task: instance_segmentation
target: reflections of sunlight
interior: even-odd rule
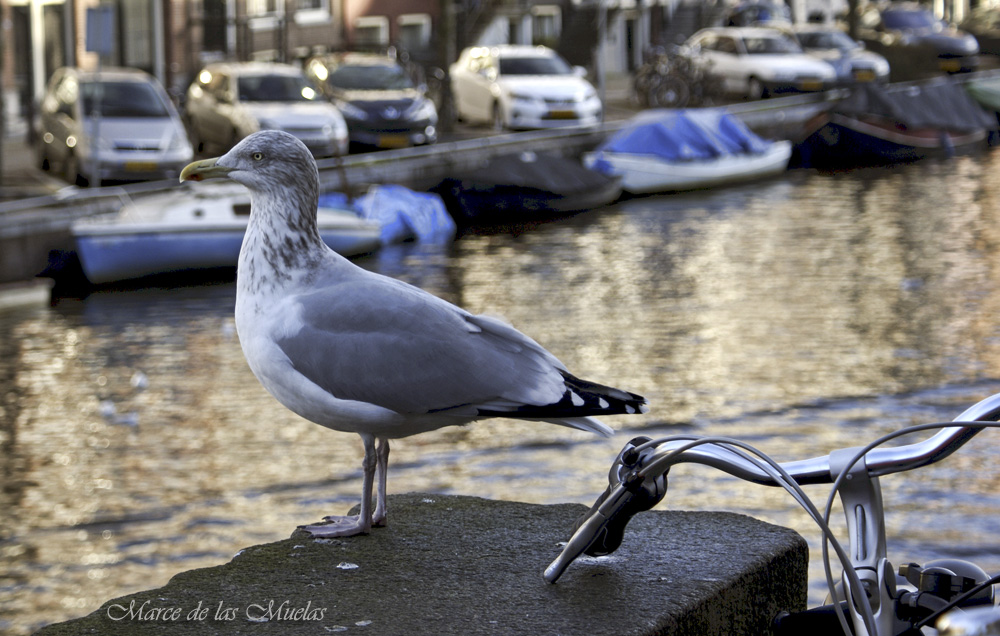
[[[361,261],[362,265],[410,281],[471,310],[501,316],[551,350],[579,376],[644,393],[653,407],[647,416],[607,419],[621,433],[610,441],[543,424],[494,420],[398,441],[393,447],[389,492],[430,491],[541,503],[590,502],[603,489],[609,464],[628,436],[669,432],[668,425],[744,438],[781,461],[821,455],[912,423],[951,419],[970,404],[1000,389],[1000,184],[994,155],[824,175],[802,171],[772,182],[710,192],[635,199],[512,235],[468,235],[448,248],[404,245]],[[178,571],[226,562],[242,546],[286,538],[296,526],[350,508],[357,500],[361,450],[357,437],[321,429],[291,414],[266,394],[245,365],[233,323],[234,287],[225,285],[99,293],[81,301],[0,313],[0,631],[26,635],[43,624],[87,613],[109,598],[163,584]],[[959,542],[988,569],[1000,569],[994,525],[1000,507],[996,444],[987,432],[939,467],[885,480],[890,542],[898,557],[918,561]],[[818,533],[781,491],[744,484],[703,467],[682,467],[672,474],[666,508],[734,510],[797,529],[816,550]]]

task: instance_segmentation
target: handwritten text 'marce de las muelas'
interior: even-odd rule
[[[278,621],[314,621],[323,620],[327,611],[326,607],[314,607],[311,600],[304,606],[297,606],[286,600],[279,603],[273,600],[249,604],[244,607],[229,606],[223,601],[219,601],[217,605],[207,605],[200,601],[195,607],[188,609],[177,605],[157,604],[147,599],[140,604],[133,598],[128,605],[114,604],[108,606],[106,612],[109,619],[117,621],[170,622],[215,620],[220,621],[236,620],[242,616],[253,622]]]

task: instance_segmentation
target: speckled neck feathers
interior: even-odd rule
[[[271,153],[282,152],[282,161],[271,161],[248,186],[251,191],[251,216],[241,249],[238,266],[238,287],[240,291],[264,301],[279,289],[288,286],[309,273],[329,250],[320,237],[317,226],[318,188],[318,172],[314,161],[304,148],[282,148]]]

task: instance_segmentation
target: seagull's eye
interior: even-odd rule
[[[263,160],[264,156],[265,155],[261,152],[254,152],[252,155],[253,160],[258,162]]]

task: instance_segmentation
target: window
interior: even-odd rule
[[[278,26],[278,17],[284,14],[284,0],[247,0],[246,9],[251,29],[272,29]]]
[[[404,51],[416,51],[428,49],[431,41],[432,23],[430,14],[402,14],[397,19],[399,32],[398,43]]]
[[[297,0],[296,4],[295,21],[298,24],[313,24],[323,22],[329,22],[331,17],[329,0]]]
[[[389,22],[387,17],[383,16],[366,16],[357,18],[354,25],[354,45],[362,47],[383,47],[389,45]]]
[[[532,8],[532,43],[544,45],[554,48],[558,43],[561,30],[561,11],[559,6],[553,5],[538,5]]]
[[[247,14],[251,17],[256,17],[275,16],[284,9],[284,4],[283,0],[247,0],[246,8]]]

